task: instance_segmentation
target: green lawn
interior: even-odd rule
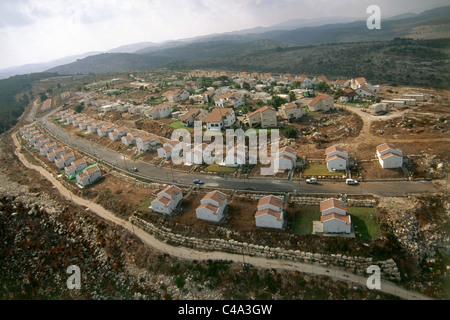
[[[212,164],[205,168],[205,171],[209,172],[226,173],[232,173],[236,172],[237,168],[238,167],[230,167],[220,166],[217,164]]]
[[[380,227],[378,221],[378,216],[376,208],[356,207],[349,207],[349,213],[352,219],[352,223],[355,229],[356,238],[368,240],[373,240],[379,238],[381,235]]]
[[[319,206],[297,205],[295,206],[296,211],[293,228],[293,234],[309,235],[313,232],[313,221],[320,221],[321,214]]]
[[[308,164],[310,163],[306,164],[305,170],[303,174],[305,176],[341,176],[345,175],[345,172],[341,171],[335,172],[330,172],[328,169],[326,164]]]
[[[172,128],[175,129],[186,129],[190,131],[193,131],[193,128],[188,127],[187,128],[184,124],[183,125],[181,120],[177,120],[177,121],[172,122],[168,124],[167,125]]]
[[[86,87],[89,87],[87,88],[94,86],[102,85],[106,85],[109,81],[98,81],[100,82],[96,82],[86,85]]]
[[[356,238],[367,240],[374,240],[380,237],[381,233],[379,225],[377,212],[375,208],[357,207],[349,207],[349,213],[351,216],[352,223],[355,229]],[[296,205],[296,212],[293,227],[293,234],[308,235],[312,234],[313,221],[320,221],[321,214],[319,206]]]
[[[149,207],[151,206],[151,202],[155,199],[152,198],[149,198],[139,205],[138,210],[140,212],[152,212],[152,211]]]

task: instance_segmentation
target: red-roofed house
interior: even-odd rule
[[[94,167],[84,169],[82,173],[76,176],[77,182],[79,184],[84,187],[93,183],[98,180],[101,176],[101,171],[99,167],[98,166],[94,166]]]
[[[175,89],[166,92],[162,94],[163,99],[164,98],[170,102],[175,103],[181,101],[188,100],[189,98],[189,93],[187,90],[181,89]]]
[[[369,98],[377,95],[378,94],[364,85],[355,90],[355,91],[360,98]]]
[[[270,128],[277,127],[277,116],[276,118],[277,113],[275,109],[275,108],[269,106],[265,106],[249,114],[248,116],[250,127],[254,127],[259,125],[262,128]]]
[[[172,214],[179,203],[182,199],[182,190],[176,186],[172,185],[168,186],[157,194],[157,198],[151,202],[151,209],[156,212],[166,214]]]
[[[333,146],[326,149],[325,154],[327,163],[327,167],[329,171],[336,171],[347,170],[348,152],[342,148],[338,146]]]
[[[351,233],[351,216],[347,215],[348,216],[343,216],[336,214],[332,214],[325,216],[321,216],[321,220],[323,228],[323,233],[342,233],[347,234]]]
[[[341,215],[346,215],[348,212],[348,208],[344,202],[340,200],[333,198],[320,202],[320,209],[321,213],[323,216],[328,215],[334,213]]]
[[[348,209],[345,203],[337,199],[332,198],[321,202],[320,205],[321,217],[321,221],[323,229],[323,233],[351,233],[351,218],[348,214]]]
[[[270,195],[272,196],[267,196],[260,199],[257,206],[258,210],[255,214],[256,226],[258,227],[271,228],[275,228],[279,229],[283,228],[285,222],[284,218],[283,203],[283,199]]]
[[[334,106],[334,98],[326,94],[319,94],[308,104],[310,111],[316,112],[317,111],[327,111],[333,108]]]
[[[67,176],[70,176],[79,172],[82,172],[87,166],[87,164],[85,160],[83,159],[77,159],[79,160],[72,161],[72,163],[68,166],[64,168],[65,172]]]
[[[208,130],[217,130],[219,131],[223,129],[221,128],[230,128],[235,122],[236,121],[235,114],[234,110],[231,108],[215,108],[207,116],[205,122],[206,120]]]
[[[357,92],[350,88],[348,88],[339,92],[338,97],[339,100],[345,102],[354,101],[358,99],[358,95]]]
[[[383,143],[385,144],[380,145],[376,148],[377,154],[380,164],[384,169],[395,168],[401,168],[403,165],[403,154],[402,150],[398,149],[394,145],[387,143]]]
[[[289,120],[298,119],[305,115],[305,110],[294,102],[290,102],[290,103],[283,104],[279,109],[279,113],[284,119]]]
[[[215,222],[219,222],[223,217],[225,208],[227,205],[227,198],[226,194],[216,190],[209,193],[201,200],[200,205],[196,210],[196,214],[198,219]]]

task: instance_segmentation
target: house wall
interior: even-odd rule
[[[171,214],[174,210],[176,206],[175,204],[176,202],[172,200],[168,203],[167,207],[161,202],[157,200],[153,200],[151,204],[151,209],[156,212],[164,214]]]
[[[215,222],[219,222],[223,217],[223,208],[219,208],[217,215],[212,213],[211,211],[205,208],[197,208],[196,211],[197,219]]]
[[[208,122],[207,125],[208,130],[213,130],[220,131],[222,128],[222,122]]]
[[[327,161],[327,166],[328,170],[332,171],[333,169],[338,170],[346,170],[347,166],[347,162],[345,160],[338,158],[330,160]]]
[[[293,167],[293,162],[283,158],[279,158],[278,160],[279,166],[279,170],[291,170]]]
[[[350,233],[351,231],[351,225],[348,225],[343,221],[336,219],[333,219],[323,222],[323,232],[326,233]]]
[[[382,168],[386,169],[393,168],[401,168],[403,164],[403,158],[401,157],[392,156],[385,159],[384,160],[380,158],[379,160],[382,167]]]
[[[284,219],[282,219],[279,221],[274,217],[268,214],[260,216],[259,216],[255,218],[257,227],[269,228],[273,228],[280,229],[283,227]]]

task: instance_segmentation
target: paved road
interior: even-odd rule
[[[220,260],[231,261],[237,263],[248,263],[256,267],[283,270],[295,271],[317,275],[327,276],[337,280],[344,281],[366,286],[367,278],[362,276],[328,267],[324,267],[311,264],[279,260],[275,260],[221,252],[204,252],[180,246],[175,247],[160,241],[153,236],[137,226],[132,225],[129,221],[123,220],[101,206],[95,203],[77,196],[73,194],[62,185],[60,181],[42,167],[36,166],[28,162],[24,156],[19,152],[20,146],[16,134],[14,134],[15,152],[21,162],[27,167],[37,171],[54,185],[61,195],[79,205],[87,207],[91,211],[104,219],[133,233],[147,245],[157,250],[181,259],[202,261],[209,260]],[[404,299],[413,300],[429,300],[430,298],[418,293],[404,289],[391,282],[381,280],[381,291]]]
[[[435,183],[423,181],[400,181],[378,182],[364,182],[357,186],[349,186],[342,182],[322,182],[317,185],[311,185],[307,184],[303,181],[293,181],[285,179],[263,178],[240,179],[232,177],[224,177],[202,174],[191,174],[184,172],[174,171],[168,168],[164,168],[156,167],[141,161],[135,161],[111,150],[95,144],[87,140],[75,137],[56,124],[48,117],[44,117],[37,120],[46,130],[65,143],[80,150],[85,153],[95,157],[124,170],[128,170],[133,167],[138,168],[140,176],[156,182],[171,183],[183,185],[193,185],[193,179],[199,178],[205,182],[205,187],[214,188],[274,192],[279,192],[297,194],[339,194],[343,193],[350,194],[372,194],[380,196],[400,196],[406,193],[433,193],[441,191]]]

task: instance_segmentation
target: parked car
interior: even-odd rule
[[[307,179],[306,182],[306,183],[311,184],[317,184],[317,179],[315,178],[309,178],[311,179]]]
[[[351,179],[346,179],[346,184],[351,185],[357,185],[359,182],[357,180]]]
[[[192,183],[197,184],[204,184],[204,182],[202,180],[196,179],[192,181],[194,182]]]

